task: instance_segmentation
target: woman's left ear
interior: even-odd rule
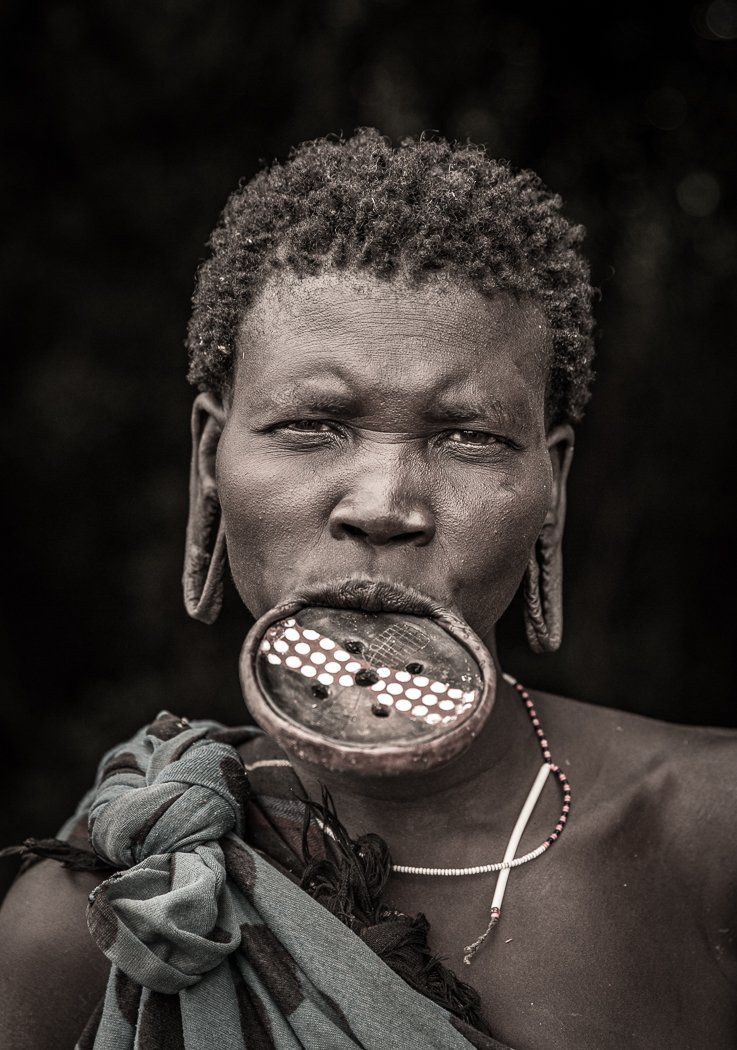
[[[574,437],[572,427],[566,423],[550,429],[547,440],[553,470],[553,484],[549,509],[543,527],[530,556],[524,582],[525,626],[529,646],[536,652],[551,652],[558,649],[562,641],[563,617],[562,584],[563,580],[562,545],[565,522],[567,481],[574,450]]]
[[[225,422],[225,411],[221,402],[213,393],[199,393],[194,402],[191,419],[192,451],[190,472],[189,509],[186,535],[184,569],[182,578],[184,602],[187,613],[193,618],[209,624],[217,619],[222,605],[224,576],[227,557],[225,538],[216,484],[215,463],[218,444]]]

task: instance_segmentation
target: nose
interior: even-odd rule
[[[384,477],[365,477],[334,506],[329,519],[329,530],[332,537],[339,540],[352,539],[373,546],[402,545],[419,547],[429,544],[435,533],[434,513],[421,495]]]

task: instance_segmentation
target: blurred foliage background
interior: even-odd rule
[[[186,620],[179,591],[187,480],[189,390],[182,344],[195,269],[226,196],[239,180],[302,139],[373,124],[395,138],[427,129],[486,143],[493,154],[536,169],[567,201],[569,215],[588,226],[588,253],[601,291],[598,378],[594,401],[580,432],[570,500],[567,546],[566,638],[561,653],[545,658],[526,653],[518,603],[501,627],[504,665],[532,685],[669,720],[735,726],[733,534],[729,501],[734,423],[735,174],[737,3],[726,0],[690,5],[503,5],[471,0],[311,0],[251,4],[238,0],[52,0],[28,5],[17,0],[4,8],[4,68],[10,87],[1,96],[6,132],[2,280],[5,309],[5,488],[8,495],[2,717],[4,795],[0,841],[53,833],[90,780],[100,753],[166,707],[185,715],[243,719],[235,662],[249,619],[230,592],[222,621],[212,629]]]

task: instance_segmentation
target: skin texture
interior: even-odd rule
[[[532,544],[555,503],[560,446],[572,437],[567,426],[546,434],[544,415],[547,334],[542,316],[531,307],[522,310],[506,294],[489,301],[471,291],[460,294],[442,281],[414,289],[330,273],[289,287],[270,286],[243,324],[235,392],[217,454],[217,486],[223,511],[233,578],[246,605],[258,615],[302,585],[322,582],[327,573],[381,574],[409,583],[457,611],[486,639],[517,588]]]
[[[320,277],[269,285],[242,325],[235,387],[227,404],[213,407],[198,452],[199,485],[216,488],[222,506],[231,572],[243,600],[256,616],[301,588],[352,572],[402,580],[462,614],[494,653],[494,626],[519,584],[532,546],[544,526],[562,536],[565,478],[561,466],[572,436],[569,427],[547,428],[544,409],[547,344],[545,321],[532,303],[518,303],[503,294],[489,300],[440,277],[418,288],[326,272]],[[495,878],[439,879],[392,876],[386,898],[403,911],[428,915],[433,949],[478,989],[496,1037],[518,1050],[729,1049],[737,1043],[733,815],[737,799],[737,736],[730,731],[674,726],[535,692],[535,702],[556,762],[565,768],[574,789],[571,822],[561,840],[541,858],[512,872],[500,923],[469,969],[462,966],[463,949],[485,928]],[[514,690],[502,681],[488,722],[465,754],[439,771],[391,778],[334,776],[294,762],[312,797],[327,783],[342,820],[354,836],[371,830],[385,837],[396,863],[460,866],[498,860],[542,759],[528,718]],[[87,885],[41,865],[18,882],[0,917],[0,1010],[13,1046],[71,1046],[90,997],[103,987],[105,969],[82,924]],[[560,795],[549,781],[519,848],[524,853],[545,840],[560,813]],[[49,988],[57,988],[52,1024],[33,1020],[45,1011]],[[62,886],[70,901],[61,913],[54,898]],[[31,1024],[43,1024],[34,1042],[22,1041]],[[64,967],[59,967],[59,944],[69,945]]]

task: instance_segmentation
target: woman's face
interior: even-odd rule
[[[549,337],[541,312],[502,293],[490,300],[443,277],[418,286],[328,271],[314,278],[273,281],[248,314],[241,328],[233,397],[218,450],[216,474],[232,574],[242,599],[255,616],[301,591],[352,575],[407,584],[460,613],[486,641],[519,585],[529,555],[546,518],[555,513],[560,450],[571,434],[566,426],[546,435],[545,398]]]

